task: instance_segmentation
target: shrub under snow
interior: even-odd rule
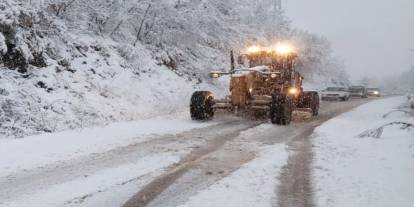
[[[1,32],[0,34],[0,54],[2,54],[2,55],[6,53],[7,51],[7,46],[5,40],[5,38]]]

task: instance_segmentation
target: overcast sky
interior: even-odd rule
[[[316,33],[326,36],[331,42],[336,54],[344,60],[348,71],[355,80],[359,79],[363,75],[375,75],[379,78],[386,75],[396,74],[408,69],[409,65],[414,63],[414,52],[409,51],[410,48],[414,49],[414,0],[282,0],[284,9],[295,27],[301,28]]]

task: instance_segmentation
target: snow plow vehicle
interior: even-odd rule
[[[238,59],[236,68],[234,55],[231,52],[231,68],[229,72],[216,71],[210,72],[210,78],[218,78],[225,75],[230,75],[230,94],[222,99],[215,99],[212,93],[208,91],[195,91],[191,97],[190,110],[192,120],[208,120],[212,118],[217,110],[222,110],[232,112],[238,114],[263,114],[270,119],[273,124],[282,125],[290,125],[292,118],[292,114],[295,110],[307,113],[311,116],[317,116],[319,111],[319,94],[315,91],[304,91],[302,87],[302,82],[304,78],[296,71],[296,67],[297,54],[288,46],[280,44],[271,48],[265,48],[257,46],[248,48],[245,53],[241,54]]]

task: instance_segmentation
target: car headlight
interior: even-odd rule
[[[221,76],[217,73],[210,73],[210,77],[213,78],[218,78]]]
[[[288,93],[292,95],[296,95],[300,92],[299,91],[297,88],[293,87],[289,89],[288,92]]]

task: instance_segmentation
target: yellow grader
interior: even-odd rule
[[[243,54],[238,57],[238,63],[236,68],[235,59],[232,51],[231,56],[231,68],[229,72],[216,71],[210,72],[210,77],[214,78],[218,78],[224,75],[230,75],[230,94],[223,99],[215,99],[212,93],[208,91],[195,91],[191,97],[190,110],[192,120],[210,120],[214,115],[217,110],[224,110],[239,114],[252,112],[264,114],[268,116],[273,124],[282,125],[289,125],[292,119],[293,110],[308,113],[313,116],[317,116],[319,109],[319,96],[317,92],[313,91],[303,91],[302,85],[303,77],[295,69],[297,54],[288,46],[280,44],[271,48],[266,48],[255,46],[250,48]]]

